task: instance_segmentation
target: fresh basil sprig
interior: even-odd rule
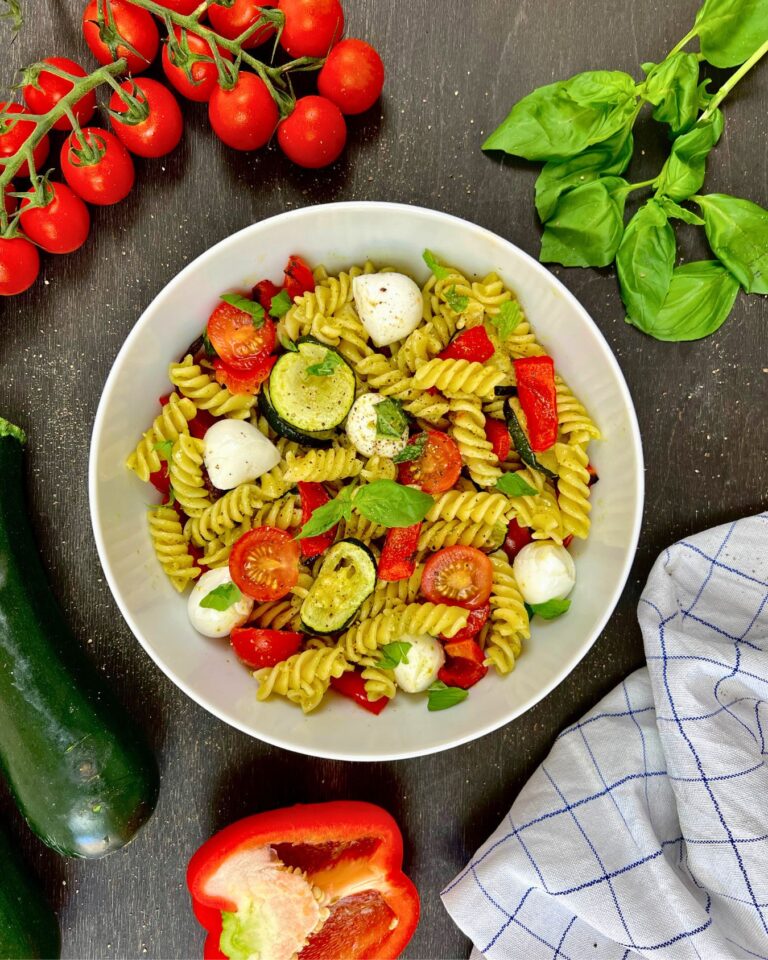
[[[282,318],[288,311],[292,305],[291,299],[286,290],[281,290],[272,298],[269,310],[270,316],[276,319]]]
[[[388,397],[375,405],[376,419],[376,428],[377,436],[401,439],[408,426],[408,421],[400,403],[396,400]]]
[[[376,664],[378,668],[386,670],[392,670],[401,664],[409,665],[408,653],[413,645],[409,642],[405,641],[397,641],[383,645],[380,649],[382,656]]]
[[[220,585],[209,592],[199,603],[200,607],[211,609],[218,611],[225,611],[242,599],[242,594],[238,587],[232,582],[228,582]]]
[[[422,433],[412,438],[406,447],[392,458],[394,463],[402,463],[415,461],[422,456],[427,442],[427,433]]]
[[[436,681],[428,688],[428,710],[432,712],[450,708],[462,702],[467,699],[469,695],[469,691],[461,688],[448,686],[441,681]]]
[[[316,509],[297,535],[297,539],[316,536],[330,529],[343,519],[351,519],[353,508],[368,520],[388,528],[411,526],[421,522],[434,504],[434,498],[412,487],[406,486],[387,479],[380,479],[356,488],[345,487],[336,498]]]
[[[503,343],[514,331],[523,319],[523,312],[518,300],[509,300],[503,302],[500,306],[498,314],[489,317],[496,329],[499,337]]]
[[[440,263],[433,252],[426,248],[422,255],[425,263],[437,280],[444,279],[450,275],[451,270]]]
[[[533,487],[522,477],[516,473],[508,473],[501,476],[496,483],[495,488],[509,497],[528,496],[534,496],[539,492]]]
[[[324,377],[333,375],[336,369],[344,363],[340,356],[334,350],[327,350],[322,360],[315,364],[309,366],[305,369],[308,375]]]
[[[534,604],[530,606],[531,614],[535,614],[546,620],[552,620],[561,616],[569,610],[572,602],[568,599],[553,599],[540,604]]]
[[[470,300],[467,296],[458,294],[454,283],[445,293],[445,298],[448,305],[453,312],[457,314],[461,314],[466,310]]]
[[[235,307],[251,316],[254,328],[259,330],[264,324],[266,315],[263,307],[258,303],[238,294],[232,294],[228,293],[221,295],[220,299],[226,303]]]

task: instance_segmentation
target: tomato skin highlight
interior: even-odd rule
[[[339,0],[279,0],[277,8],[285,14],[285,22],[279,43],[291,57],[296,58],[304,56],[315,57],[325,57],[334,45],[342,37],[344,26],[344,13]]]
[[[504,421],[487,418],[485,422],[485,432],[487,440],[492,444],[492,449],[499,462],[503,463],[509,455],[511,448],[511,437],[507,425]]]
[[[270,317],[264,316],[262,325],[257,329],[250,314],[222,300],[210,315],[207,326],[207,335],[218,356],[225,364],[235,367],[242,365],[252,367],[255,361],[271,353],[274,349],[276,342],[276,326]]]
[[[187,77],[183,68],[172,61],[168,43],[164,43],[161,60],[164,72],[171,85],[184,97],[195,102],[207,102],[218,85],[218,72],[215,62],[196,62],[190,66],[193,83]],[[186,38],[190,53],[211,57],[213,56],[211,48],[206,40],[191,33],[187,33]],[[234,56],[228,51],[220,47],[218,53],[225,60],[232,61]],[[175,25],[174,34],[177,41],[181,39],[181,29]]]
[[[87,239],[90,227],[90,215],[84,202],[67,186],[61,183],[51,182],[48,186],[51,198],[49,203],[44,207],[32,207],[30,199],[26,198],[22,201],[21,208],[20,223],[24,232],[29,239],[47,252],[55,254],[65,254],[70,253],[82,246]]]
[[[482,607],[488,602],[492,588],[493,570],[491,562],[487,555],[472,547],[457,545],[443,548],[432,555],[425,564],[422,578],[421,591],[430,602],[461,606],[470,610]]]
[[[378,716],[389,704],[389,700],[386,696],[370,701],[365,690],[365,683],[360,672],[355,670],[346,672],[337,678],[331,678],[331,687],[342,695],[351,699],[359,706],[371,713]]]
[[[303,638],[301,633],[279,630],[272,630],[247,627],[233,629],[230,639],[231,644],[237,656],[244,664],[252,669],[261,669],[271,667],[293,655],[299,650]]]
[[[229,561],[229,570],[233,581],[244,594],[262,603],[281,599],[288,594],[298,581],[299,567],[299,543],[286,531],[267,526],[261,526],[248,531],[234,544]]]
[[[51,110],[72,88],[75,82],[42,70],[38,77],[37,86],[30,84],[23,86],[23,97],[31,113],[43,114]],[[95,91],[90,91],[72,106],[72,111],[81,126],[89,122],[95,111],[97,102]],[[48,57],[42,61],[80,78],[87,76],[83,67],[71,59],[64,57]],[[59,118],[52,127],[56,130],[71,130],[71,121],[66,115]]]
[[[209,98],[209,120],[214,131],[221,141],[234,149],[248,151],[259,149],[268,143],[279,121],[279,110],[264,81],[255,74],[241,70],[233,87],[228,90],[218,84]]]
[[[83,11],[82,24],[84,38],[94,57],[104,66],[115,61],[108,47],[100,37],[97,21],[100,12],[105,23],[113,26],[124,40],[132,46],[138,53],[131,52],[123,43],[117,46],[117,58],[125,58],[127,62],[127,71],[132,74],[137,74],[147,69],[155,59],[158,51],[160,40],[158,29],[154,18],[146,11],[122,0],[90,0]]]
[[[12,118],[8,117],[5,121],[0,122],[0,159],[11,157],[19,151],[27,139],[31,136],[35,129],[35,122],[22,120],[12,123]],[[48,156],[50,144],[47,134],[40,141],[33,150],[33,157],[36,170],[40,171]],[[5,110],[8,115],[23,115],[29,112],[19,104],[0,102],[0,110]],[[24,177],[29,175],[29,165],[25,159],[17,171],[17,176]]]
[[[532,542],[532,532],[530,528],[520,525],[517,520],[514,518],[509,521],[507,533],[503,547],[508,559],[512,562],[523,547]]]
[[[446,434],[435,430],[427,430],[424,450],[417,460],[406,462],[398,465],[398,482],[405,485],[417,485],[424,493],[437,494],[450,490],[458,481],[462,467],[461,454],[455,441]],[[425,435],[423,433],[412,436],[409,442],[413,443]]]
[[[122,89],[134,95],[139,101],[148,105],[149,114],[145,120],[137,124],[122,123],[112,115],[111,121],[116,136],[131,153],[147,158],[156,158],[168,154],[179,144],[183,131],[183,120],[179,104],[171,92],[162,84],[150,78],[139,78],[134,81],[126,81],[121,84]],[[127,113],[129,108],[116,91],[112,95],[109,105],[110,109],[118,113]]]
[[[325,98],[318,96],[305,96],[297,101],[294,111],[278,125],[278,143],[284,154],[291,160],[300,166],[310,169],[319,169],[329,165],[336,161],[344,149],[347,137],[347,130],[343,115],[337,106]]]
[[[235,0],[231,7],[227,7],[219,3],[213,3],[208,8],[208,15],[213,28],[218,34],[233,41],[260,18],[260,7],[276,7],[276,0]],[[247,39],[243,44],[244,49],[250,49],[261,45],[275,35],[275,28],[266,23]]]
[[[378,53],[372,46],[358,39],[343,39],[332,49],[318,76],[318,90],[320,94],[335,103],[344,115],[354,115],[362,113],[371,108],[381,95],[385,77],[384,65]]]
[[[39,274],[40,260],[37,248],[24,237],[20,235],[12,238],[0,238],[0,296],[11,296],[19,294],[31,287]]]
[[[70,188],[83,200],[90,204],[102,206],[118,203],[130,193],[135,179],[135,169],[129,153],[120,141],[112,134],[100,128],[86,127],[79,134],[71,133],[63,143],[60,156],[61,170]],[[73,148],[80,147],[85,143],[105,151],[96,163],[82,163],[75,154]]]

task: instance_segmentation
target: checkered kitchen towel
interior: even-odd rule
[[[768,513],[714,529],[676,544],[658,558],[638,607],[648,666],[631,675],[583,719],[560,734],[551,753],[521,792],[504,821],[442,895],[453,918],[488,960],[627,960],[641,956],[658,960],[719,960],[768,958],[768,768],[765,763],[768,732]]]

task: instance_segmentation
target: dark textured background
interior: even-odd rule
[[[45,259],[41,281],[28,294],[0,305],[0,413],[28,428],[30,507],[48,569],[69,618],[91,655],[157,746],[164,786],[156,816],[131,847],[99,863],[63,862],[29,836],[6,795],[0,793],[0,816],[10,821],[60,915],[66,957],[200,957],[203,937],[191,914],[183,881],[187,858],[212,831],[248,813],[299,801],[357,797],[383,803],[401,822],[407,843],[407,868],[422,893],[423,919],[406,955],[411,958],[467,957],[470,944],[448,919],[437,895],[494,827],[557,734],[643,661],[635,605],[650,566],[662,547],[682,535],[766,507],[766,411],[768,407],[768,313],[764,299],[740,295],[732,317],[715,336],[696,344],[655,343],[625,324],[612,271],[555,271],[589,310],[619,358],[637,406],[647,460],[647,505],[640,550],[627,588],[611,622],[588,656],[566,681],[526,716],[478,742],[424,760],[370,765],[320,761],[272,749],[226,727],[182,695],[153,665],[123,624],[102,576],[90,529],[86,480],[90,431],[104,379],[127,333],[150,300],[184,265],[215,242],[247,224],[286,209],[337,199],[387,199],[431,206],[478,222],[536,255],[539,235],[532,200],[534,166],[490,159],[480,152],[481,140],[531,88],[591,67],[637,70],[644,60],[659,59],[689,28],[697,5],[695,0],[348,0],[348,33],[370,39],[385,58],[389,76],[382,106],[352,123],[348,153],[334,168],[316,175],[290,167],[276,150],[240,156],[219,144],[208,127],[204,107],[184,105],[187,128],[181,148],[163,161],[137,162],[137,189],[123,205],[93,213],[93,234],[82,251],[60,260]],[[727,131],[712,159],[708,187],[768,203],[765,117],[768,112],[768,63],[748,78],[726,105]],[[20,65],[57,52],[91,62],[79,36],[80,0],[26,0],[30,24],[10,47],[4,34],[1,79],[8,86]],[[659,168],[664,133],[645,120],[632,180],[645,179]],[[680,233],[687,250],[701,254],[691,227]]]

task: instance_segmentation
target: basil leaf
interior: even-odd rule
[[[674,142],[671,153],[664,165],[656,183],[657,193],[678,201],[690,198],[700,190],[705,178],[707,157],[722,135],[724,124],[722,112],[718,109],[705,121],[699,123],[686,133],[677,138]]]
[[[672,277],[676,248],[675,235],[662,208],[656,200],[651,199],[638,210],[627,226],[616,259],[616,263],[622,298],[626,308],[629,322],[646,332],[660,309],[668,293]]]
[[[437,280],[444,279],[450,275],[451,270],[440,263],[432,252],[431,250],[425,249],[422,256],[427,266]]]
[[[469,695],[469,691],[458,687],[449,687],[441,681],[437,681],[429,687],[428,694],[428,710],[433,712],[450,708],[466,700]]]
[[[699,62],[695,54],[680,51],[658,64],[644,64],[643,69],[647,74],[643,97],[655,107],[652,115],[655,120],[669,125],[671,134],[675,137],[692,126],[696,122],[699,108]]]
[[[207,329],[203,331],[202,338],[203,346],[206,356],[210,358],[214,358],[217,357],[217,352],[211,343],[207,333]]]
[[[238,294],[223,294],[220,299],[225,302],[250,315],[255,329],[259,329],[264,325],[265,319],[265,312],[263,307],[258,303]]]
[[[168,439],[154,444],[153,449],[159,452],[161,459],[168,461],[170,461],[174,443]]]
[[[242,594],[239,588],[233,582],[228,582],[220,585],[212,590],[204,597],[200,601],[199,606],[203,608],[216,610],[221,612],[225,611],[242,599]]]
[[[457,294],[455,284],[450,289],[445,292],[445,297],[446,301],[453,312],[459,314],[463,313],[467,308],[469,301],[468,297]]]
[[[401,463],[410,462],[419,459],[423,454],[427,441],[427,436],[425,432],[413,438],[406,447],[392,458],[394,463]]]
[[[533,487],[522,477],[515,473],[506,473],[495,483],[495,489],[510,497],[525,496],[534,496],[539,492]]]
[[[701,261],[684,264],[674,270],[669,292],[661,309],[645,331],[657,339],[676,342],[700,339],[716,331],[728,317],[739,290],[739,282],[717,261]]]
[[[524,607],[528,616],[529,620],[530,621],[534,615],[534,610],[532,606],[527,603],[524,603]]]
[[[704,225],[704,220],[691,211],[684,208],[675,201],[667,197],[660,197],[656,199],[668,219],[678,219],[691,225],[700,226]]]
[[[532,613],[537,615],[546,620],[552,620],[558,618],[569,610],[572,602],[568,599],[553,599],[544,603],[531,605],[530,609]]]
[[[768,294],[768,210],[750,201],[723,194],[710,194],[693,198],[704,214],[706,236],[713,252],[737,279],[747,293]]]
[[[390,670],[394,669],[401,664],[409,665],[408,654],[412,646],[411,642],[401,641],[398,641],[383,645],[380,649],[382,656],[379,660],[376,665],[379,669]]]
[[[512,334],[524,317],[520,303],[516,300],[509,300],[503,302],[500,307],[498,314],[494,316],[490,316],[490,320],[496,328],[500,339],[503,342]]]
[[[768,22],[768,0],[705,0],[697,15],[695,22],[700,41],[701,51],[707,61],[714,66],[724,68],[736,66],[747,60],[766,40],[766,26]]]
[[[408,426],[408,421],[399,402],[391,398],[387,398],[375,405],[375,409],[377,421],[376,429],[379,436],[396,438],[401,439]]]
[[[557,475],[539,463],[531,447],[528,439],[509,400],[506,400],[504,407],[506,420],[514,446],[523,461],[529,466],[553,480],[558,480]]]
[[[298,347],[294,341],[290,339],[286,333],[280,328],[278,328],[278,340],[281,346],[288,352],[298,352]]]
[[[313,376],[319,376],[323,377],[332,375],[337,368],[345,362],[341,358],[334,350],[327,350],[325,355],[322,361],[316,364],[311,365],[306,368],[306,373]]]
[[[351,506],[349,502],[340,498],[336,498],[316,508],[309,519],[302,527],[295,537],[299,540],[320,535],[328,531],[343,519],[351,519]]]
[[[560,199],[553,215],[545,224],[539,259],[543,262],[559,263],[565,266],[596,267],[608,266],[615,258],[624,230],[624,207],[628,193],[626,181],[619,177],[605,177],[567,191]]]
[[[407,527],[421,522],[434,504],[434,498],[414,488],[402,485],[387,479],[380,479],[358,488],[353,499],[353,505],[365,518],[388,528],[397,527]]]
[[[573,156],[631,126],[637,98],[634,79],[624,72],[600,70],[581,73],[567,80],[540,87],[517,103],[504,121],[483,144],[483,150],[499,150],[531,160],[565,159]]]
[[[283,317],[288,311],[292,305],[291,299],[286,290],[282,290],[272,298],[269,310],[269,315],[276,319]]]

